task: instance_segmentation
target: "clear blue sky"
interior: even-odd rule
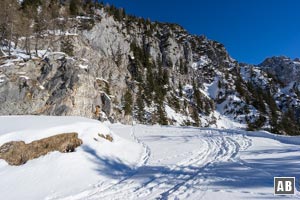
[[[177,0],[103,0],[103,2],[113,4],[118,7],[123,7],[128,13],[157,21],[179,23],[192,34],[205,35],[210,39],[216,40],[224,44],[231,56],[241,62],[245,62],[255,64],[261,63],[266,57],[284,55],[288,56],[292,58],[300,57],[300,0],[185,0],[181,1]]]

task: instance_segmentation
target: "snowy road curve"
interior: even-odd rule
[[[134,141],[140,144],[144,150],[140,157],[139,164],[133,169],[122,171],[120,175],[120,179],[111,184],[107,183],[97,185],[92,189],[64,199],[83,199],[87,200],[108,199],[218,199],[272,199],[276,198],[281,199],[296,199],[300,197],[298,193],[294,196],[283,196],[277,197],[273,195],[273,176],[295,176],[300,178],[300,147],[296,145],[282,143],[279,141],[265,137],[249,136],[244,132],[239,132],[222,130],[150,126],[135,125],[137,126],[110,125],[111,130],[120,136]]]

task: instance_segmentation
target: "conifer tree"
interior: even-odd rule
[[[194,94],[194,100],[198,108],[200,108],[202,104],[201,98],[201,94],[197,85],[194,79],[192,83]]]
[[[163,85],[168,85],[169,83],[169,74],[167,69],[165,69],[163,70],[162,81]]]
[[[155,86],[154,83],[154,79],[153,72],[151,67],[148,67],[147,69],[145,85],[145,91],[146,101],[149,106],[151,102],[153,97],[152,94],[154,90]]]
[[[70,14],[74,16],[78,15],[79,11],[79,4],[80,4],[79,0],[70,0],[69,8],[70,12]]]
[[[17,29],[18,14],[18,2],[15,0],[1,0],[0,3],[0,9],[1,7],[0,16],[0,29],[1,33],[0,37],[0,41],[2,45],[6,38],[6,40],[8,48],[8,52],[9,56],[11,56],[12,42],[15,35],[15,33]]]
[[[124,107],[125,115],[131,115],[132,111],[132,106],[133,102],[132,95],[130,91],[130,90],[127,89],[127,90],[124,96]]]
[[[181,97],[183,96],[182,89],[182,85],[180,80],[179,82],[179,87],[178,85],[179,94],[178,92],[180,98]]]
[[[70,56],[74,56],[74,46],[70,38],[68,37],[64,37],[66,38],[62,41],[61,42],[61,51],[65,53]]]
[[[163,104],[163,102],[159,102],[157,105],[157,111],[158,123],[162,125],[168,125],[168,121],[166,115]]]
[[[201,126],[200,125],[199,114],[197,108],[193,107],[192,116],[191,116],[194,121],[194,125],[197,127]]]
[[[138,91],[136,99],[137,113],[137,117],[138,121],[142,122],[142,124],[145,120],[145,116],[144,118],[145,113],[145,109],[144,111],[145,107],[142,93],[142,89],[143,88],[139,87],[139,91]]]

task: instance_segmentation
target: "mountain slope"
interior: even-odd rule
[[[224,126],[223,120],[229,120],[238,127],[247,127],[251,130],[260,129],[265,129],[276,133],[296,135],[300,133],[299,122],[299,82],[297,74],[298,62],[282,57],[268,59],[259,66],[255,66],[239,63],[230,56],[223,45],[204,36],[191,35],[179,25],[166,23],[153,22],[125,14],[123,9],[97,4],[90,13],[80,11],[87,16],[75,16],[55,18],[48,21],[58,26],[50,26],[39,34],[38,42],[29,40],[24,37],[19,37],[14,49],[4,40],[1,45],[3,56],[0,60],[0,115],[17,114],[74,115],[115,122],[121,122],[127,124],[135,121],[146,124],[165,124],[188,125],[207,127],[220,127]],[[36,48],[36,52],[28,52],[24,47]],[[61,6],[60,13],[64,11],[67,7]]]

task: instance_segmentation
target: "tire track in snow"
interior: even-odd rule
[[[187,170],[191,166],[195,165],[195,169],[199,165],[206,165],[205,160],[207,160],[209,156],[209,151],[206,151],[208,148],[207,142],[200,137],[199,136],[200,141],[199,143],[204,147],[194,153],[189,157],[180,162],[175,166],[165,166],[170,170],[160,172],[159,176],[150,179],[146,182],[140,185],[133,185],[128,183],[129,179],[125,180],[120,183],[116,184],[109,189],[114,191],[109,191],[105,194],[100,195],[95,198],[92,197],[91,199],[99,199],[97,198],[106,199],[124,199],[125,197],[131,199],[138,199],[142,197],[149,199],[153,199],[159,197],[161,193],[161,189],[165,187],[172,188],[173,185],[168,186],[170,179],[177,179],[175,178],[186,180],[191,177],[185,173],[194,174],[194,172],[187,172],[185,171],[177,177],[170,177],[174,174],[177,174],[181,170]],[[147,172],[147,166],[141,166],[134,175],[128,178],[132,178],[134,176],[143,176],[143,172],[144,174],[146,169]],[[142,143],[137,137],[135,140]],[[103,191],[104,193],[107,191]]]
[[[155,171],[148,162],[152,152],[145,140],[136,136],[135,131],[135,127],[132,127],[130,134],[134,141],[142,145],[144,150],[137,168],[135,169],[133,173],[116,183],[101,190],[97,189],[83,198],[77,198],[86,200],[101,199],[178,199],[186,199],[193,195],[198,195],[197,199],[203,198],[208,190],[209,182],[209,177],[208,173],[213,166],[220,162],[228,162],[239,161],[238,154],[239,150],[244,150],[251,146],[251,140],[244,136],[240,135],[235,135],[212,130],[198,133],[195,131],[195,136],[191,140],[199,142],[199,145],[193,150],[181,154],[188,156],[185,158],[175,163],[163,165],[162,171]],[[162,162],[171,158],[174,158],[178,155],[167,155],[167,157],[159,158]],[[150,132],[162,131],[166,129],[159,128],[158,130],[149,128]],[[179,132],[174,131],[174,135],[180,135],[182,130],[177,131]],[[143,182],[138,182],[139,178],[143,178]],[[200,194],[198,190],[202,191]]]
[[[186,182],[180,184],[180,187],[176,186],[173,191],[168,191],[162,194],[162,199],[168,199],[171,195],[175,199],[180,197],[180,199],[185,199],[189,197],[192,193],[201,190],[203,195],[197,197],[198,200],[204,197],[207,191],[209,183],[205,181],[207,179],[206,175],[202,173],[205,170],[209,171],[209,168],[212,168],[216,163],[220,162],[224,162],[233,161],[237,156],[240,149],[240,144],[229,136],[225,135],[223,136],[219,136],[207,138],[210,144],[209,149],[216,149],[211,152],[212,159],[203,167],[198,170],[195,175],[190,177]],[[251,143],[247,138],[244,147],[243,145],[243,150],[251,146]],[[196,189],[191,189],[190,185],[191,186],[198,188]],[[182,192],[179,188],[183,188]],[[217,152],[218,146],[219,150]]]
[[[218,162],[222,161],[218,158],[222,158],[228,154],[229,156],[224,160],[228,160],[228,159],[236,156],[238,152],[239,147],[240,146],[230,140],[226,143],[226,140],[222,137],[217,137],[212,140],[209,136],[207,141],[203,140],[201,144],[206,143],[206,148],[203,149],[206,150],[210,150],[205,152],[201,151],[198,155],[194,155],[190,157],[179,163],[179,167],[185,166],[187,168],[191,166],[195,166],[195,170],[193,170],[192,174],[185,177],[184,178],[183,180],[179,180],[179,183],[176,184],[165,192],[161,193],[159,199],[167,199],[170,195],[174,193],[182,187],[189,188],[191,187],[185,187],[185,185],[195,178],[197,176],[204,170],[214,163],[214,162]],[[233,146],[236,148],[225,148],[225,152],[221,147],[224,146]],[[212,149],[218,149],[218,147],[220,147],[218,151]],[[230,145],[227,145],[227,143],[230,143]],[[200,182],[202,181],[201,179]]]

